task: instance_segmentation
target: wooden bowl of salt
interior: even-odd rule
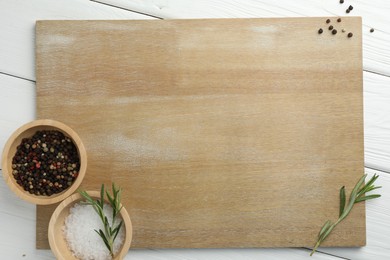
[[[100,220],[96,212],[91,207],[88,212],[84,209],[76,208],[86,199],[77,193],[69,197],[59,204],[50,219],[48,230],[48,236],[50,247],[52,251],[58,260],[73,260],[86,258],[88,259],[101,258],[104,254],[108,256],[108,250],[105,246],[100,236],[93,229],[99,230],[100,226],[95,226]],[[122,206],[119,216],[123,222],[119,233],[114,244],[114,259],[119,260],[125,257],[130,247],[132,239],[132,225],[130,217],[126,209]],[[97,191],[86,191],[94,199],[99,199],[101,194]],[[68,241],[71,237],[74,241]],[[75,233],[69,235],[70,231]],[[88,255],[90,251],[92,255]]]

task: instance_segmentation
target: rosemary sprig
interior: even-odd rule
[[[318,240],[310,255],[311,257],[320,245],[327,237],[331,232],[342,220],[346,218],[353,208],[354,204],[367,200],[372,199],[378,198],[382,195],[376,194],[366,196],[365,193],[382,187],[380,186],[374,186],[374,183],[379,176],[375,174],[365,185],[364,181],[367,175],[368,174],[364,174],[360,179],[355,186],[350,195],[348,204],[346,205],[345,187],[343,186],[340,190],[340,202],[339,217],[337,221],[333,223],[329,220],[325,222],[318,235]]]
[[[121,189],[116,187],[114,183],[112,185],[112,194],[111,196],[107,190],[106,192],[102,183],[100,194],[100,199],[95,200],[85,191],[78,191],[86,200],[86,205],[91,205],[99,216],[102,222],[104,227],[104,231],[100,229],[95,231],[102,239],[109,251],[112,258],[114,257],[113,246],[115,240],[119,232],[122,225],[123,221],[116,225],[115,226],[115,221],[122,207],[120,204],[121,196]],[[104,195],[106,195],[110,205],[112,208],[112,220],[110,224],[108,220],[103,211],[104,205]]]

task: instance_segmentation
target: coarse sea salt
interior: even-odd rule
[[[101,219],[91,205],[86,205],[81,203],[77,203],[72,207],[70,209],[70,214],[66,217],[64,225],[62,228],[63,233],[69,248],[76,257],[81,260],[101,260],[112,259],[108,250],[102,239],[94,230],[104,229]],[[113,250],[115,255],[121,247],[124,241],[125,232],[124,231],[124,226],[123,224],[114,242]],[[112,220],[112,209],[110,205],[105,204],[103,210],[109,221],[110,224]],[[117,217],[115,221],[115,226],[118,225],[121,219]]]

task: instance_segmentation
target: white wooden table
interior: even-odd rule
[[[384,186],[380,191],[382,198],[367,202],[367,246],[362,248],[321,248],[319,253],[309,258],[310,248],[255,249],[208,249],[160,250],[130,250],[126,259],[287,259],[390,259],[390,1],[382,0],[347,0],[341,5],[338,0],[297,0],[293,1],[281,0],[277,1],[267,0],[183,0],[179,1],[169,0],[34,0],[0,0],[0,151],[11,133],[22,124],[35,119],[34,29],[36,20],[55,19],[59,20],[80,19],[135,19],[212,18],[235,17],[239,18],[260,17],[336,16],[345,15],[346,8],[351,4],[355,7],[350,15],[363,16],[364,95],[365,159],[366,172],[371,175],[375,172],[379,174],[378,184]],[[0,177],[0,259],[55,259],[50,250],[35,250],[35,207],[17,198],[5,185],[4,180]],[[372,27],[375,31],[370,33]]]

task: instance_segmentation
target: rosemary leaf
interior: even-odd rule
[[[356,203],[367,200],[372,199],[378,198],[382,196],[378,194],[372,194],[374,195],[370,195],[358,198],[357,200],[356,198]]]
[[[114,201],[110,194],[107,192],[106,191],[106,195],[108,200],[110,204],[110,205],[114,205]],[[114,212],[114,208],[113,206],[112,219],[113,223],[115,219],[114,217],[116,214],[115,210]],[[115,194],[112,195],[115,196]]]
[[[118,225],[113,231],[114,235],[114,240],[115,240],[118,234],[123,223],[123,221],[121,221]]]
[[[103,210],[104,202],[104,184],[102,184],[100,194],[100,205]]]
[[[368,187],[368,186],[372,186],[373,184],[379,176],[379,175],[374,174],[374,176],[367,182],[365,186]]]
[[[105,235],[101,229],[99,229],[99,233],[96,229],[95,231],[102,239],[106,246],[107,247],[109,247],[110,246],[108,241]]]
[[[329,219],[324,225],[320,231],[318,237],[319,235],[319,239],[323,234],[327,229],[328,229],[331,224],[331,222]]]
[[[345,188],[345,186],[343,186],[340,190],[340,203],[339,216],[341,216],[344,210],[346,201]]]
[[[382,186],[375,186],[377,187],[372,186],[368,189],[367,189],[365,193],[366,193],[373,190],[380,188],[382,188]]]

